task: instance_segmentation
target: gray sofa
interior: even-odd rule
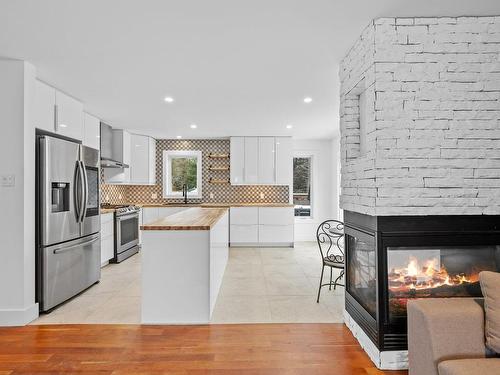
[[[408,325],[409,375],[500,375],[500,358],[493,358],[495,354],[488,350],[485,344],[485,319],[483,301],[479,299],[461,298],[451,299],[424,299],[408,301]]]

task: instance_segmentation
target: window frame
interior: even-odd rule
[[[294,208],[294,216],[295,220],[306,221],[313,221],[315,212],[314,205],[314,163],[315,155],[310,152],[295,152],[293,155],[293,159],[298,158],[310,158],[310,174],[309,178],[310,190],[310,216],[295,216],[295,205],[293,197],[294,195],[294,189],[292,184],[292,201]],[[292,171],[292,181],[294,176],[294,171]]]
[[[203,166],[202,153],[201,151],[187,150],[163,150],[163,198],[172,199],[178,199],[183,198],[182,192],[173,192],[172,187],[171,178],[172,170],[171,159],[182,157],[191,158],[197,158],[197,185],[196,194],[188,193],[188,197],[191,198],[202,199],[202,187],[203,183],[202,178],[202,170]]]

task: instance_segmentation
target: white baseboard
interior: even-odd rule
[[[380,351],[363,330],[355,321],[345,309],[344,312],[344,322],[378,369],[385,370],[408,370],[408,351]]]
[[[283,243],[279,242],[271,242],[267,243],[259,242],[250,242],[246,243],[230,243],[229,246],[234,248],[237,247],[252,247],[256,248],[261,247],[281,247],[292,248],[294,247],[294,243],[284,242]]]
[[[0,326],[24,326],[38,318],[39,314],[39,307],[38,303],[34,303],[34,304],[24,309],[0,309]]]

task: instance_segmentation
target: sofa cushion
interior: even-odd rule
[[[500,374],[500,358],[483,358],[481,359],[461,359],[444,361],[438,364],[439,375],[469,375],[473,374],[482,375],[496,375]]]
[[[480,273],[480,280],[481,288],[485,301],[485,328],[486,344],[489,348],[497,353],[500,353],[500,273],[485,271]]]

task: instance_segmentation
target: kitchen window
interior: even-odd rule
[[[164,198],[182,198],[183,194],[183,187],[187,185],[188,197],[193,198],[202,198],[202,151],[164,151],[163,156],[163,172],[164,177],[163,186],[163,194]]]
[[[293,199],[296,217],[311,218],[312,216],[312,199],[311,195],[312,189],[311,185],[312,179],[312,156],[298,156],[293,158]]]

